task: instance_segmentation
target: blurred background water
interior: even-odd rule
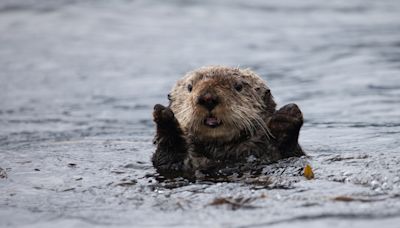
[[[400,2],[396,0],[273,1],[183,0],[160,1],[128,0],[105,1],[39,0],[1,0],[0,8],[0,177],[0,227],[84,227],[107,226],[130,227],[250,227],[307,225],[311,227],[331,226],[340,227],[356,226],[361,227],[397,227],[400,220]],[[151,112],[155,103],[167,103],[166,95],[177,79],[189,70],[209,64],[248,67],[262,75],[269,85],[279,106],[294,101],[304,112],[305,122],[299,141],[310,157],[316,178],[308,181],[300,177],[287,177],[290,181],[289,188],[255,189],[245,183],[191,184],[172,189],[159,187],[149,174],[155,173],[149,160],[154,148],[151,141],[154,133]],[[218,197],[251,198],[250,208],[240,209],[211,205]]]

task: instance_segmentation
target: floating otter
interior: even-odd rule
[[[178,175],[185,176],[193,174],[199,171],[205,171],[233,164],[247,163],[255,160],[264,163],[271,163],[283,158],[305,155],[298,142],[299,131],[303,123],[303,115],[296,104],[288,104],[277,110],[269,88],[259,76],[250,70],[217,66],[210,66],[201,68],[190,72],[177,82],[168,96],[170,106],[166,107],[159,104],[155,105],[153,115],[156,126],[156,134],[154,142],[157,148],[152,157],[152,163],[159,173],[165,176]]]

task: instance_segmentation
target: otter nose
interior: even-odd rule
[[[199,96],[197,101],[199,105],[201,105],[208,109],[210,111],[218,104],[218,100],[217,96],[214,95],[209,92],[207,92]]]

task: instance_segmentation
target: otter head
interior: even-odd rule
[[[247,69],[243,70],[235,68],[215,66],[213,67],[206,67],[190,72],[177,82],[169,95],[170,106],[182,128],[185,133],[192,136],[201,141],[217,141],[219,142],[230,141],[245,135],[250,135],[259,130],[263,130],[268,134],[268,130],[265,121],[275,110],[276,105],[271,94],[269,89],[263,80],[253,72]]]

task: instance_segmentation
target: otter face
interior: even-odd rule
[[[254,73],[249,70],[241,70],[236,68],[220,67],[205,67],[189,73],[176,84],[169,96],[170,102],[170,107],[173,111],[184,132],[193,136],[200,140],[215,141],[230,141],[243,135],[250,135],[259,130],[263,130],[268,131],[265,123],[265,119],[273,114],[276,105],[272,98],[268,88],[262,79]]]

